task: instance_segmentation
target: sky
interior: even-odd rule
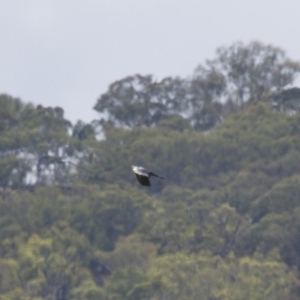
[[[106,92],[110,84],[127,76],[137,74],[146,75],[151,74],[158,80],[170,76],[188,77],[192,75],[195,68],[206,60],[214,58],[216,49],[222,46],[229,46],[238,41],[248,43],[254,40],[282,48],[289,58],[300,61],[300,20],[299,16],[300,0],[112,0],[0,0],[0,35],[1,41],[0,64],[0,92],[19,98],[24,101],[51,107],[60,106],[65,110],[65,117],[74,123],[78,120],[89,122],[99,117],[93,108],[101,94]]]

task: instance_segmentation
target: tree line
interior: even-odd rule
[[[84,299],[127,300],[190,299],[225,300],[242,299],[300,299],[299,279],[300,261],[300,142],[299,88],[292,85],[300,69],[299,63],[288,58],[282,49],[256,42],[246,45],[239,43],[217,49],[216,58],[198,67],[190,78],[166,78],[157,82],[153,76],[133,75],[112,83],[107,92],[101,95],[94,106],[100,117],[89,124],[79,121],[74,125],[65,118],[63,108],[36,106],[4,94],[0,98],[0,300],[23,299]],[[129,167],[137,163],[165,176],[165,181],[153,180],[150,189],[140,187]]]

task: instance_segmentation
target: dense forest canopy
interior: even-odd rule
[[[276,47],[258,42],[247,44],[238,43],[217,49],[216,57],[197,67],[189,78],[170,77],[157,81],[154,76],[137,74],[115,81],[98,99],[94,107],[100,117],[90,123],[79,122],[72,124],[65,118],[63,109],[31,105],[8,95],[0,95],[0,300],[82,299],[129,300],[205,299],[210,300],[255,299],[300,300],[300,124],[300,88],[293,85],[300,70],[300,62],[289,59],[284,51]],[[141,165],[165,177],[164,181],[153,178],[150,189],[140,186],[131,170],[131,165]]]

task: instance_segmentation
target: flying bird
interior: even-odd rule
[[[164,178],[146,170],[145,168],[137,166],[132,166],[132,169],[135,174],[137,179],[141,185],[148,186],[150,186],[150,180],[149,180],[151,176],[154,176],[159,178],[164,179]]]

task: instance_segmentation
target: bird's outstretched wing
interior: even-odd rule
[[[150,176],[154,176],[160,178],[160,179],[164,179],[164,177],[157,175],[151,172],[149,174],[149,178]]]
[[[151,185],[150,182],[149,177],[147,176],[140,175],[136,173],[135,172],[136,177],[140,184],[145,186],[149,186]]]

